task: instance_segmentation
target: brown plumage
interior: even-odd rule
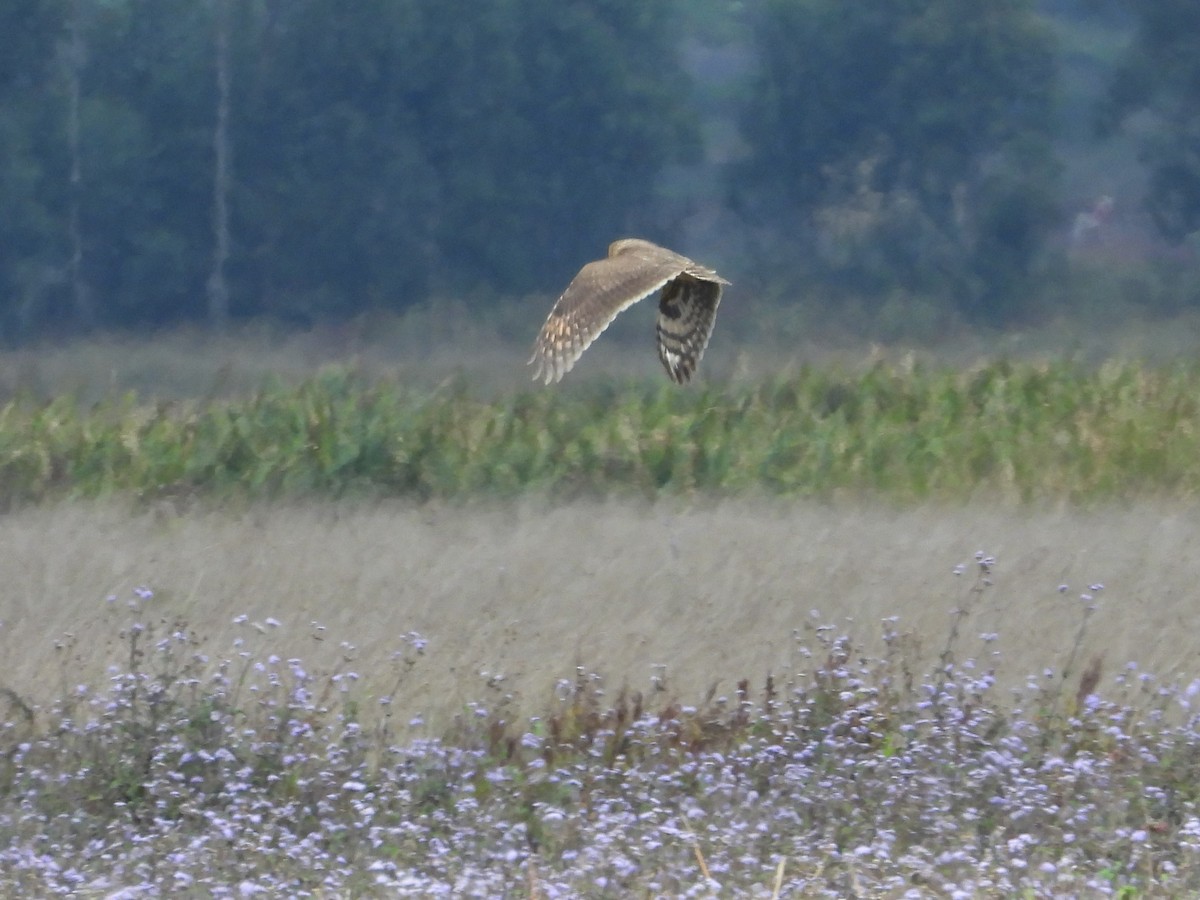
[[[530,364],[535,366],[533,378],[548,383],[559,381],[620,312],[661,288],[656,329],[658,353],[669,377],[677,383],[686,383],[694,373],[708,343],[724,285],[730,284],[714,271],[665,248],[641,239],[620,239],[610,245],[607,258],[586,264],[557,300],[535,342]]]

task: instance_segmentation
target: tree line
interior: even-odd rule
[[[664,192],[664,175],[706,165],[705,89],[685,54],[703,35],[687,35],[679,0],[358,0],[11,0],[0,9],[6,52],[0,59],[0,338],[17,339],[53,327],[131,326],[267,315],[302,321],[405,306],[449,293],[484,298],[553,289],[615,237],[633,233],[665,241],[679,237],[680,185]],[[684,201],[716,205],[748,236],[729,267],[812,279],[866,296],[900,289],[945,297],[966,315],[994,320],[1017,315],[1058,218],[1055,98],[1057,47],[1034,0],[875,0],[857,5],[831,0],[705,1],[708,22],[727,18],[751,65],[733,88],[741,152]],[[1200,228],[1200,163],[1194,142],[1200,118],[1200,7],[1186,0],[1123,7],[1118,0],[1081,0],[1081,15],[1125,15],[1135,35],[1097,121],[1109,129],[1148,109],[1149,204],[1163,232],[1177,239]]]

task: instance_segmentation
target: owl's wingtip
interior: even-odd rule
[[[535,350],[533,355],[526,364],[534,366],[531,380],[535,383],[540,382],[547,385],[560,380],[562,376],[546,358],[543,354]]]

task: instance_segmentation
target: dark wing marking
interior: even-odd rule
[[[685,273],[665,285],[660,301],[656,327],[658,355],[672,381],[682,384],[688,382],[696,370],[710,339],[723,287],[723,280],[704,280]]]

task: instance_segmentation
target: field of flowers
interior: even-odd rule
[[[1200,711],[1193,706],[1198,686],[1163,685],[1131,668],[1117,675],[1111,697],[1096,694],[1101,669],[1068,650],[1059,666],[1004,697],[991,673],[955,659],[959,632],[970,605],[987,592],[994,560],[982,556],[962,568],[976,583],[950,621],[938,665],[915,672],[894,632],[885,633],[886,654],[870,660],[829,626],[814,625],[806,633],[807,662],[795,671],[689,707],[664,696],[608,691],[602,678],[583,669],[562,680],[543,715],[514,719],[500,706],[470,705],[444,738],[405,738],[413,725],[387,718],[388,697],[360,697],[350,668],[319,679],[298,658],[280,659],[251,631],[225,659],[200,655],[188,624],[159,617],[151,590],[135,592],[122,631],[127,655],[103,686],[71,685],[52,708],[36,712],[8,691],[0,769],[0,889],[5,895],[137,897],[199,892],[209,896],[844,897],[1178,896],[1200,891]],[[1080,595],[1079,641],[1103,586]],[[427,649],[421,635],[409,634],[400,672]]]
[[[68,396],[41,403],[16,397],[0,408],[0,503],[9,506],[59,496],[188,494],[404,496],[419,499],[539,493],[552,497],[621,493],[650,496],[696,492],[714,495],[755,492],[777,496],[870,496],[903,500],[968,498],[984,491],[1002,498],[1091,500],[1153,494],[1192,495],[1200,486],[1200,456],[1194,449],[1200,426],[1200,367],[1190,364],[1155,370],[1118,362],[1091,369],[1072,364],[995,363],[968,370],[879,366],[857,373],[812,368],[748,387],[714,387],[685,391],[640,383],[586,385],[577,390],[531,390],[479,400],[462,383],[431,391],[407,390],[391,381],[370,382],[341,367],[326,370],[297,386],[274,386],[244,398],[140,405],[131,397],[85,407]]]
[[[121,652],[102,681],[73,683],[67,670],[54,703],[35,702],[0,679],[0,895],[146,897],[178,892],[211,896],[846,897],[1178,896],[1200,892],[1200,680],[1171,683],[1079,653],[1103,585],[1078,592],[1079,626],[1044,672],[1014,691],[1000,687],[995,671],[959,653],[971,608],[989,593],[995,560],[981,553],[959,572],[974,583],[948,621],[936,665],[918,663],[886,621],[882,655],[871,656],[835,626],[814,623],[801,637],[803,664],[689,706],[672,693],[617,690],[585,666],[563,679],[538,715],[517,714],[502,701],[471,702],[445,734],[387,716],[393,696],[366,693],[352,664],[318,675],[249,624],[229,654],[215,655],[148,588],[117,598]],[[410,498],[744,495],[911,500],[1095,501],[1195,494],[1200,484],[1200,367],[992,363],[965,370],[880,365],[860,372],[810,368],[763,384],[692,389],[604,384],[476,398],[460,384],[422,391],[332,368],[298,385],[267,387],[248,397],[162,403],[13,399],[0,408],[0,503],[10,508],[63,498],[102,496],[237,498],[392,496]],[[421,634],[407,633],[398,676],[431,649]]]

